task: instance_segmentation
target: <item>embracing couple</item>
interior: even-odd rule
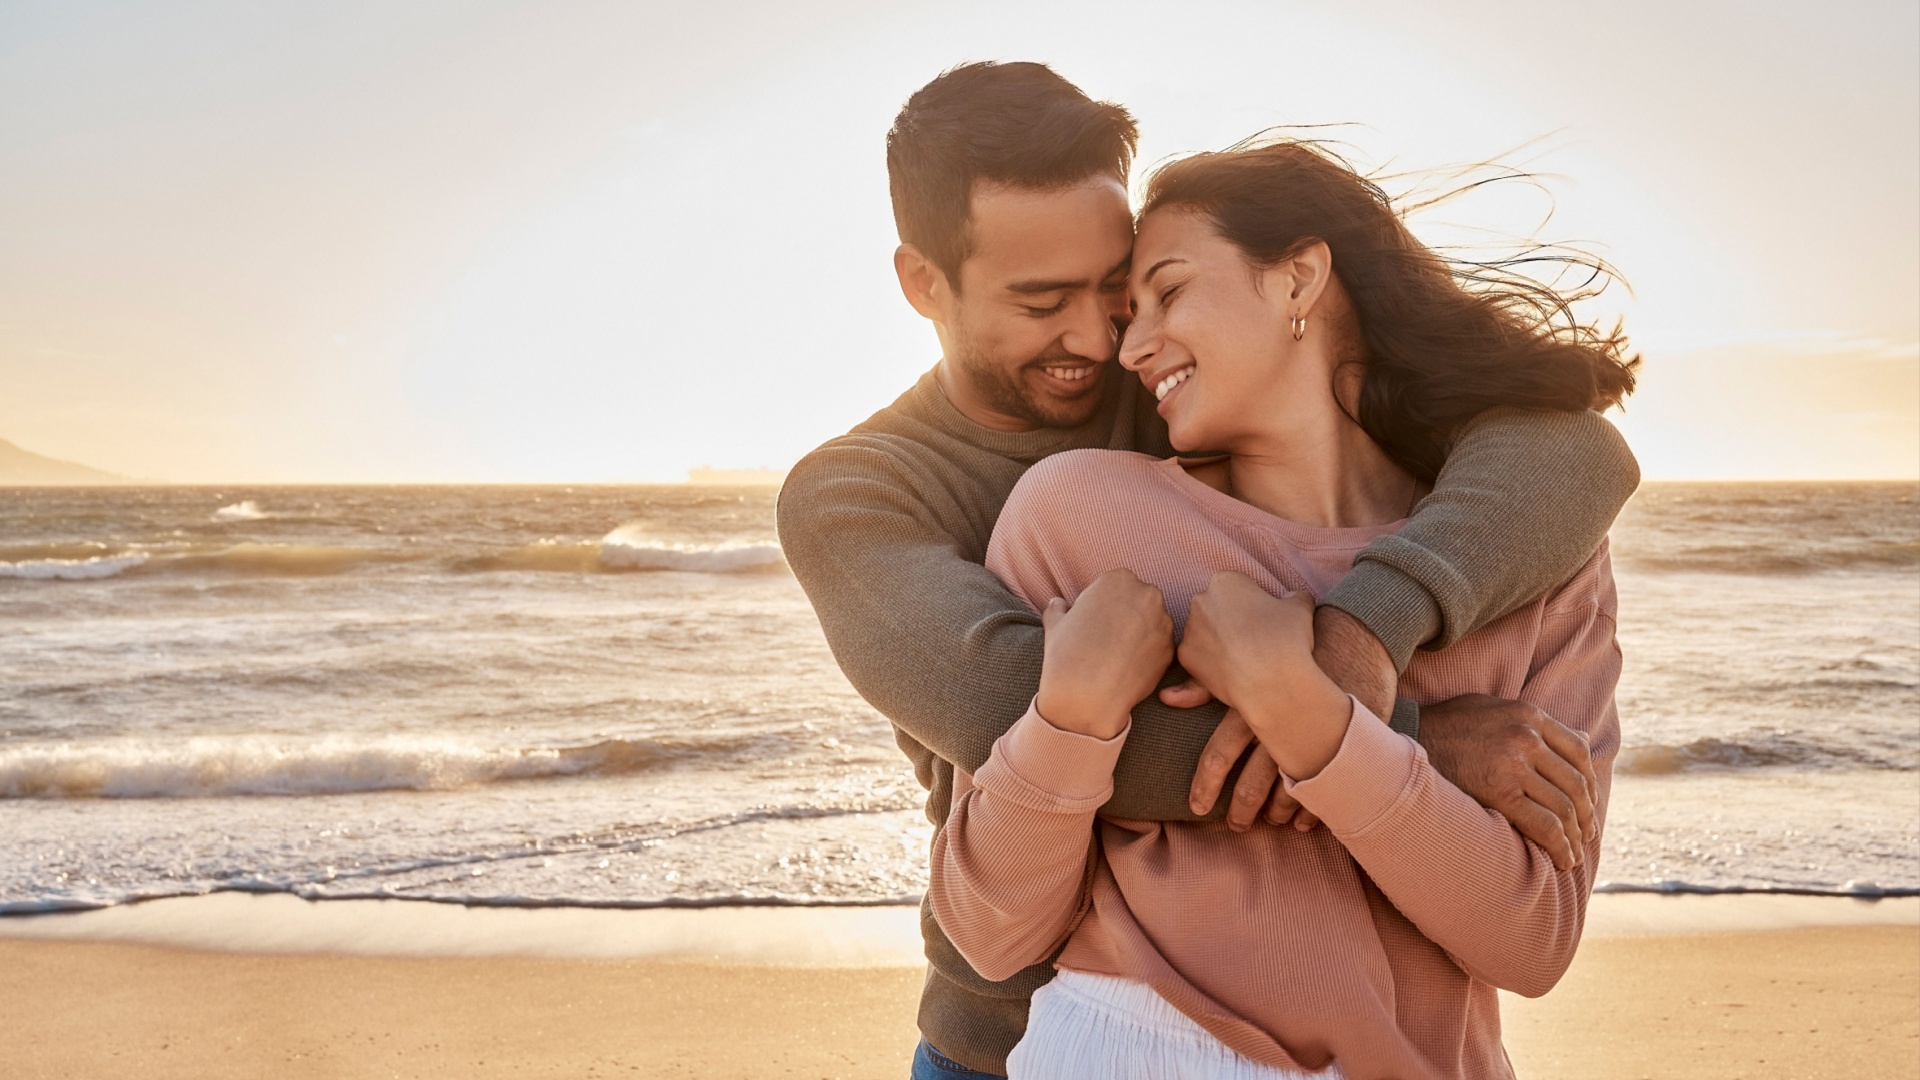
[[[1182,158],[1151,173],[1137,215],[1126,195],[1137,130],[1124,108],[1091,100],[1045,65],[973,64],[945,73],[909,98],[887,138],[901,290],[939,334],[941,361],[893,404],[798,464],[779,500],[780,539],[848,679],[896,728],[937,826],[922,924],[929,958],[913,1077],[1388,1078],[1507,1077],[1496,990],[1544,994],[1572,960],[1590,893],[1618,731],[1613,695],[1620,667],[1605,530],[1638,481],[1632,454],[1599,414],[1633,388],[1622,339],[1573,322],[1551,290],[1484,273],[1471,285],[1408,232],[1387,195],[1315,145],[1282,140]]]

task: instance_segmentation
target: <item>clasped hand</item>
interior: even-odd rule
[[[1245,575],[1222,571],[1191,603],[1187,628],[1177,656],[1190,673],[1229,706],[1237,708],[1288,774],[1301,777],[1316,774],[1337,749],[1349,713],[1346,697],[1313,663],[1313,602],[1302,593],[1276,599]],[[1036,704],[1041,715],[1057,728],[1111,739],[1125,729],[1133,706],[1151,693],[1174,658],[1173,626],[1160,591],[1123,568],[1099,576],[1073,603],[1055,598],[1042,614],[1046,635],[1043,672]]]

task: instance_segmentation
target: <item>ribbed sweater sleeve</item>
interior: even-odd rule
[[[956,497],[909,462],[879,444],[851,442],[816,449],[791,472],[779,500],[779,535],[789,565],[808,595],[836,660],[855,689],[909,738],[962,771],[978,773],[996,742],[1024,712],[1038,689],[1044,639],[1039,617],[962,546],[956,522],[942,519],[941,501]],[[1114,768],[1114,793],[1106,812],[1144,820],[1195,820],[1186,798],[1203,749],[1224,711],[1220,706],[1175,711],[1151,699],[1135,709],[1133,733]]]
[[[1055,953],[1086,908],[1088,879],[1094,864],[1094,818],[1112,792],[1112,770],[1127,733],[1104,740],[1055,728],[1032,708],[1000,739],[977,777],[956,776],[954,804],[946,826],[936,834],[931,852],[928,900],[943,930],[975,970],[988,980],[1003,980]]]
[[[1500,814],[1482,807],[1439,775],[1418,746],[1370,719],[1356,702],[1354,718],[1334,759],[1312,779],[1286,784],[1300,803],[1318,815],[1395,907],[1477,979],[1531,997],[1547,993],[1566,970],[1579,941],[1600,851],[1599,829],[1584,850],[1581,866],[1559,872],[1545,851],[1524,837]],[[1518,696],[1588,737],[1600,786],[1595,796],[1595,822],[1604,822],[1619,731],[1613,693],[1622,663],[1615,636],[1613,587],[1607,557],[1602,551],[1542,614],[1532,668]],[[1485,662],[1470,642],[1436,660],[1467,665]]]
[[[1638,464],[1620,433],[1598,413],[1539,411],[1500,408],[1477,417],[1456,440],[1431,492],[1400,531],[1375,542],[1358,555],[1352,571],[1323,601],[1355,616],[1380,638],[1398,669],[1404,671],[1416,647],[1440,648],[1551,591],[1572,577],[1593,553],[1639,482]]]

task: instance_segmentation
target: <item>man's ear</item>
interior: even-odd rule
[[[903,243],[894,252],[894,265],[901,289],[908,302],[921,316],[942,324],[947,321],[946,311],[953,289],[944,271],[914,244]]]

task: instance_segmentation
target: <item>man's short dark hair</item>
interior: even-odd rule
[[[958,288],[960,266],[971,252],[970,202],[976,180],[1033,190],[1058,190],[1095,177],[1112,177],[1125,186],[1137,142],[1137,126],[1128,111],[1115,103],[1095,102],[1045,64],[980,62],[952,68],[910,96],[887,135],[887,158],[892,204],[899,238],[923,251]]]

